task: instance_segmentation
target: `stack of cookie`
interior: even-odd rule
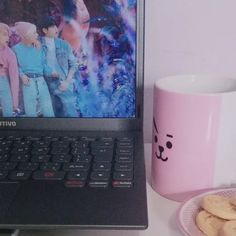
[[[201,208],[202,208],[196,217],[196,223],[199,228],[205,235],[210,236],[236,236],[236,198],[229,199],[218,195],[207,195],[202,199],[201,204]]]

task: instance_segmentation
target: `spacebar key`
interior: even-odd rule
[[[60,171],[35,171],[33,174],[32,178],[35,180],[60,180],[64,179],[65,173],[66,172]]]

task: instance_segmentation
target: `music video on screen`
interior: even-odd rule
[[[131,118],[135,117],[136,107],[136,24],[137,0],[30,0],[0,0],[0,117],[37,117],[54,118]]]

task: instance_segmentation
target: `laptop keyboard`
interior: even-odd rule
[[[132,137],[123,137],[119,138],[105,137],[96,138],[94,137],[71,137],[67,136],[61,137],[54,137],[50,136],[44,137],[33,136],[21,137],[9,136],[7,137],[0,137],[0,181],[25,181],[30,180],[39,181],[53,181],[51,180],[63,181],[66,187],[90,187],[95,188],[100,187],[105,188],[110,186],[116,188],[125,187],[130,189],[133,185],[133,163],[134,141]]]

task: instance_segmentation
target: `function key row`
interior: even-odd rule
[[[118,141],[123,142],[131,142],[135,139],[132,137],[119,137],[115,138],[111,137],[100,137],[78,136],[35,136],[0,136],[0,141],[6,140],[11,141],[20,141],[24,140],[33,141],[38,141],[42,140],[55,141],[61,140],[62,141],[71,141],[69,142],[76,141],[84,141],[91,142],[95,141],[110,142]]]
[[[130,152],[128,151],[133,149],[133,142],[114,142],[108,141],[110,142],[98,141],[91,142],[83,141],[75,141],[71,142],[67,141],[51,141],[53,142],[42,140],[44,141],[28,141],[30,140],[16,141],[3,140],[1,141],[0,142],[0,153],[5,153],[10,151],[13,153],[24,153],[28,152],[30,148],[33,150],[39,150],[38,152],[44,153],[48,151],[49,148],[52,148],[53,152],[57,153],[61,153],[60,152],[59,150],[63,150],[72,149],[76,154],[76,152],[81,150],[85,150],[89,148],[96,154],[108,152],[112,152],[115,146],[119,152],[124,154]]]

